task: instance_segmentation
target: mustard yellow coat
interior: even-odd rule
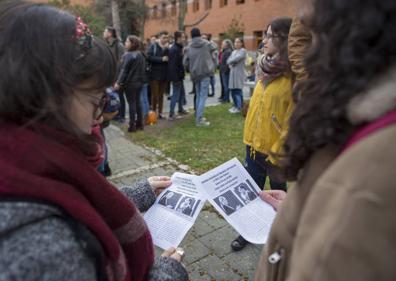
[[[244,134],[244,143],[252,147],[256,151],[269,155],[270,152],[275,153],[282,153],[282,147],[288,131],[288,121],[294,108],[294,104],[292,98],[292,78],[283,76],[274,80],[265,87],[263,82],[259,81],[256,86],[252,97],[250,101],[248,113],[245,121]],[[272,164],[277,165],[278,160],[271,156],[267,158]]]

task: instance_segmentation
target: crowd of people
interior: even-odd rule
[[[21,1],[8,1],[0,5],[0,120],[0,280],[190,280],[182,261],[184,251],[172,247],[155,259],[151,235],[140,213],[151,206],[161,192],[171,185],[170,177],[154,176],[118,190],[97,171],[106,156],[103,133],[110,86],[122,96],[118,119],[125,119],[122,104],[129,103],[129,132],[143,129],[145,112],[151,107],[162,118],[163,95],[170,80],[173,92],[169,119],[176,118],[175,107],[182,113],[185,93],[183,85],[184,71],[188,71],[194,84],[196,99],[195,121],[197,126],[211,125],[204,115],[205,101],[214,82],[213,76],[217,62],[216,45],[196,27],[191,30],[191,41],[186,47],[186,35],[175,31],[173,45],[168,44],[168,34],[163,32],[153,40],[147,51],[138,36],[128,36],[123,47],[113,28],[107,27],[103,35],[104,41],[94,37],[83,19],[48,5]],[[376,0],[308,0],[301,3],[303,15],[293,19],[284,17],[272,20],[267,27],[256,69],[256,83],[245,122],[246,168],[260,188],[264,188],[266,177],[270,179],[271,190],[261,192],[260,197],[278,212],[256,270],[255,281],[396,280],[394,243],[396,235],[394,170],[396,154],[392,141],[396,136],[396,37],[396,2]],[[222,83],[229,80],[221,99],[228,102],[230,93],[234,101],[233,114],[241,110],[242,65],[246,56],[243,39],[238,37],[234,43],[224,39],[219,62]],[[230,243],[233,250],[240,250],[248,243],[241,236]],[[231,214],[234,209],[225,198],[219,198],[223,209]],[[249,194],[242,188],[237,190],[245,200],[250,200]],[[163,199],[170,201],[173,196],[169,193]],[[296,182],[288,189],[286,182]],[[167,76],[172,67],[172,77]]]
[[[229,103],[231,94],[234,105],[229,109],[230,113],[237,113],[241,112],[243,104],[242,88],[246,77],[245,64],[247,55],[242,38],[236,38],[234,43],[228,39],[223,40],[221,48],[211,39],[211,34],[202,33],[197,27],[191,30],[191,39],[189,43],[186,33],[179,31],[174,32],[172,37],[168,32],[163,31],[156,35],[151,37],[150,42],[146,44],[138,36],[127,36],[124,46],[117,35],[116,30],[108,25],[103,33],[103,37],[115,56],[118,65],[117,78],[113,88],[118,92],[121,104],[119,112],[114,119],[124,124],[126,117],[126,102],[129,108],[129,125],[128,132],[134,132],[138,130],[143,130],[149,111],[153,111],[159,119],[166,119],[172,121],[189,113],[184,107],[186,103],[186,94],[184,82],[187,71],[194,87],[190,93],[194,95],[194,108],[197,126],[209,126],[210,122],[204,117],[206,98],[215,96],[216,71],[218,68],[221,86],[221,94],[218,102]],[[169,94],[170,103],[169,116],[163,115],[164,97]],[[177,112],[174,111],[177,105]]]

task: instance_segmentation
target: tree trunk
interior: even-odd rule
[[[113,26],[117,32],[118,37],[121,37],[121,27],[119,9],[119,5],[118,0],[111,0],[111,4],[112,16]]]
[[[185,31],[185,25],[184,23],[187,10],[187,0],[179,0],[179,4],[178,25],[178,29],[181,31]]]
[[[140,36],[144,41],[144,28],[147,15],[147,11],[145,7],[145,0],[141,0],[141,4],[140,2],[141,8],[144,12],[144,14],[143,12],[140,18],[140,26],[139,30],[140,34]]]

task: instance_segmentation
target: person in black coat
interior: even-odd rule
[[[140,102],[140,96],[143,85],[146,79],[146,60],[140,49],[141,42],[138,37],[133,35],[127,37],[125,44],[127,52],[123,56],[119,74],[115,88],[118,89],[124,89],[129,107],[130,122],[129,125],[128,132],[134,132],[137,130],[143,130],[144,125],[143,120],[142,110]]]
[[[186,111],[183,108],[183,98],[182,94],[184,75],[185,77],[185,72],[183,64],[183,39],[184,33],[177,30],[174,34],[174,43],[171,47],[169,51],[168,76],[168,81],[171,81],[173,90],[170,106],[169,120],[173,120],[175,118],[175,114],[174,110],[177,102],[178,104],[178,112],[182,114]]]
[[[229,91],[229,86],[228,88],[229,83],[230,69],[228,65],[227,66],[227,61],[233,50],[232,40],[226,39],[222,42],[222,54],[220,64],[220,74],[222,79],[221,80],[223,84],[222,85],[224,92],[221,102],[227,103],[230,102]]]
[[[151,45],[148,51],[148,60],[151,64],[151,68],[149,77],[150,81],[151,97],[151,104],[153,111],[157,112],[158,108],[158,115],[161,120],[163,118],[162,114],[163,106],[163,96],[165,92],[167,84],[167,71],[169,58],[168,39],[168,33],[164,31],[159,34],[159,41]]]

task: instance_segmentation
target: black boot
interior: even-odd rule
[[[112,174],[112,172],[109,166],[109,164],[105,164],[104,166],[104,170],[103,175],[106,177],[110,177]]]
[[[128,130],[128,132],[136,132],[137,131],[136,126],[135,124],[130,124]]]
[[[236,239],[232,241],[231,246],[231,248],[235,251],[239,251],[243,249],[249,242],[246,240],[240,235],[236,238]]]

